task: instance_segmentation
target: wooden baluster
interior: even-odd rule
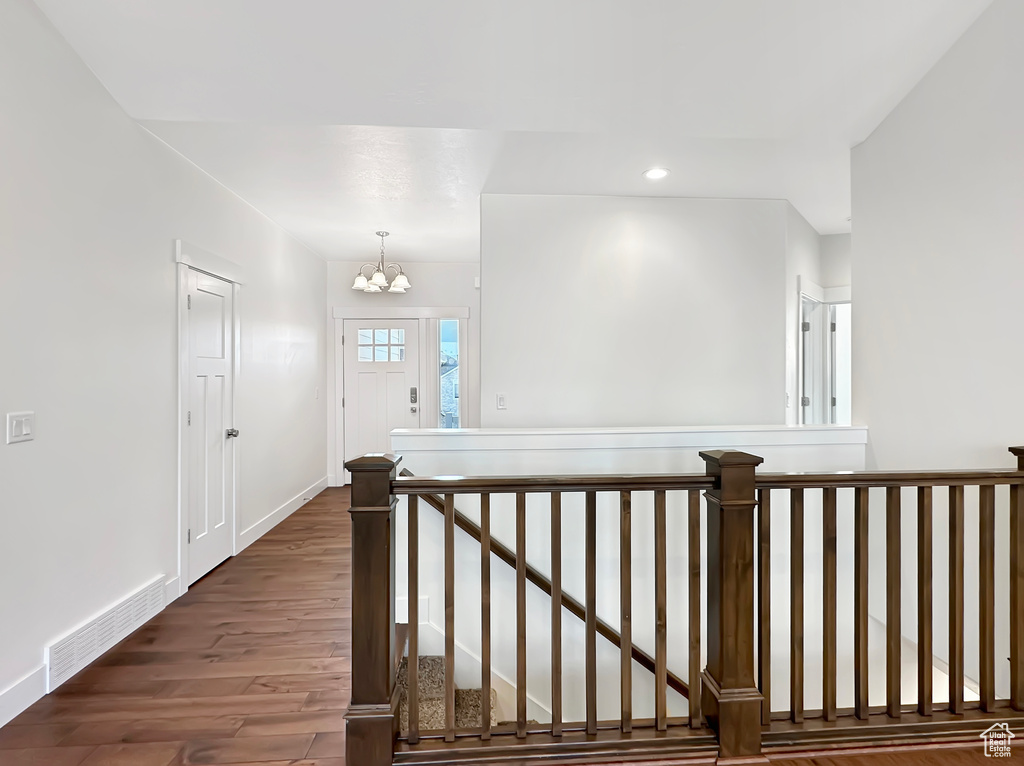
[[[869,497],[869,487],[856,487],[855,492],[854,578],[854,704],[856,717],[861,720],[867,720],[869,716],[868,691],[869,665],[868,660],[868,605],[869,523],[868,519]]]
[[[835,488],[823,488],[823,592],[824,598],[823,621],[823,718],[827,721],[835,721],[837,715],[836,704],[837,666],[836,662],[837,598],[837,577],[836,564],[837,546],[837,492]]]
[[[887,701],[886,710],[888,716],[898,719],[901,715],[901,570],[901,487],[886,487],[886,697]]]
[[[562,557],[561,530],[561,492],[552,492],[550,497],[551,549],[551,692],[552,718],[552,735],[562,736],[562,642],[561,637],[562,605],[561,563]]]
[[[445,646],[445,742],[455,742],[455,526],[454,495],[446,494],[444,498],[444,542]]]
[[[949,666],[949,711],[956,714],[962,714],[964,710],[964,521],[964,486],[950,486],[949,491]]]
[[[761,457],[733,451],[708,451],[699,453],[706,464],[706,475],[713,478],[714,486],[707,493],[707,559],[708,578],[707,595],[708,633],[707,666],[701,677],[700,691],[703,714],[717,737],[721,762],[761,755],[761,721],[762,697],[754,682],[754,509],[756,505],[756,466],[763,462]],[[691,698],[697,690],[691,687]]]
[[[790,685],[790,719],[797,724],[804,720],[804,592],[804,489],[791,489],[791,662]]]
[[[932,714],[933,702],[932,676],[933,666],[933,590],[932,586],[933,560],[932,487],[918,487],[918,684],[918,714],[927,716]]]
[[[656,730],[667,731],[667,561],[666,494],[664,490],[656,490],[654,494],[655,554],[655,704]],[[690,698],[697,696],[691,686]]]
[[[631,493],[623,490],[620,494],[620,659],[621,732],[627,733],[632,731],[632,647],[631,614]]]
[[[527,717],[527,671],[526,594],[526,558],[527,554],[526,543],[526,494],[519,491],[516,495],[516,603],[517,627],[517,681],[516,685],[517,697],[517,725],[516,734],[518,738],[525,738],[527,733],[526,727]]]
[[[979,489],[979,588],[980,702],[981,711],[992,712],[995,707],[995,596],[994,591],[995,569],[994,561],[995,547],[995,488],[991,485],[981,485]]]
[[[486,740],[491,739],[491,572],[490,495],[484,492],[480,497],[481,557],[481,669],[482,730],[481,739]]]
[[[701,563],[700,540],[700,490],[689,490],[688,495],[688,612],[689,634],[688,677],[689,682],[688,715],[690,728],[700,728],[702,724],[702,701],[701,680]]]
[[[345,467],[352,475],[351,503],[352,575],[352,634],[351,701],[346,715],[345,762],[362,766],[392,766],[396,726],[391,706],[395,687],[393,583],[392,578],[395,560],[394,535],[394,510],[398,499],[390,492],[400,458],[389,455],[368,455],[346,462]]]
[[[418,654],[418,551],[419,544],[418,521],[418,496],[411,494],[408,498],[408,632],[407,681],[406,691],[408,720],[408,741],[410,745],[419,743]]]
[[[757,535],[758,557],[757,643],[758,649],[758,686],[763,696],[761,723],[769,726],[771,719],[771,614],[770,515],[771,490],[767,489],[758,490],[758,520]]]
[[[585,553],[585,652],[586,730],[589,735],[597,734],[597,682],[596,657],[596,493],[592,491],[586,492]]]

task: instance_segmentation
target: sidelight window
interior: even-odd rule
[[[438,323],[439,373],[440,411],[439,416],[439,427],[444,428],[460,428],[459,377],[460,373],[459,356],[459,319],[440,319]]]

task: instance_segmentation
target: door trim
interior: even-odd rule
[[[243,267],[227,259],[205,250],[180,239],[174,240],[175,248],[175,259],[177,263],[186,265],[192,268],[236,285],[241,285],[245,283],[245,276]]]
[[[450,318],[468,319],[470,315],[469,307],[361,307],[333,307],[333,319],[364,319],[368,320],[385,319],[409,319]]]
[[[189,374],[189,330],[187,301],[188,291],[188,274],[190,269],[203,272],[230,283],[232,287],[232,367],[233,379],[231,396],[234,401],[240,366],[240,316],[238,300],[240,284],[230,277],[241,278],[242,268],[227,260],[190,246],[180,240],[175,240],[177,279],[177,323],[178,377],[177,407],[178,429],[177,469],[178,487],[177,510],[177,574],[166,582],[167,603],[188,592],[188,549],[189,447],[186,415],[188,408]],[[233,462],[230,476],[234,486],[231,522],[232,556],[239,552],[237,515],[238,489],[238,443],[233,446]],[[225,264],[230,275],[217,272]]]

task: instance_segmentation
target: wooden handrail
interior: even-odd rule
[[[829,473],[757,473],[756,478],[757,488],[778,489],[868,487],[876,487],[981,486],[1010,485],[1019,484],[1024,480],[1024,470],[979,470],[971,471],[860,471]]]
[[[455,513],[455,523],[457,527],[472,537],[476,542],[481,543],[483,539],[480,527],[456,508]],[[517,562],[516,553],[491,536],[490,541],[491,553],[515,570]],[[535,568],[526,564],[526,579],[551,598],[552,595],[552,582]],[[655,659],[634,644],[631,644],[631,656],[639,665],[653,674],[656,669]],[[621,650],[622,642],[620,634],[611,626],[598,618],[597,623],[597,633]],[[586,621],[586,609],[581,602],[562,592],[562,604],[565,609],[582,621]],[[684,697],[689,699],[689,689],[688,684],[671,672],[667,672],[667,683],[669,687]],[[444,513],[444,502],[438,495],[409,490],[406,494],[415,494],[423,499],[437,511]],[[395,482],[417,477],[405,468]],[[413,486],[410,481],[405,487]],[[401,493],[395,488],[396,495]]]
[[[393,493],[400,495],[433,493],[438,494],[505,493],[522,492],[533,493],[579,491],[636,491],[709,489],[713,486],[706,476],[695,474],[533,476],[447,476],[419,477],[404,471],[393,483]],[[1012,485],[1024,480],[1024,470],[953,470],[949,471],[859,471],[824,473],[757,473],[756,486],[773,489],[907,486],[905,487],[970,485],[979,486]]]
[[[392,492],[402,495],[432,493],[439,494],[463,494],[487,492],[500,493],[524,492],[533,493],[576,491],[643,491],[697,489],[710,489],[714,485],[706,476],[698,474],[604,475],[542,476],[496,476],[490,477],[458,476],[419,477],[403,471],[402,476],[393,481]]]

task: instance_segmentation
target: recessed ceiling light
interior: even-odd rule
[[[665,178],[669,173],[668,169],[657,167],[648,170],[643,173],[644,177],[649,180],[659,180]]]

